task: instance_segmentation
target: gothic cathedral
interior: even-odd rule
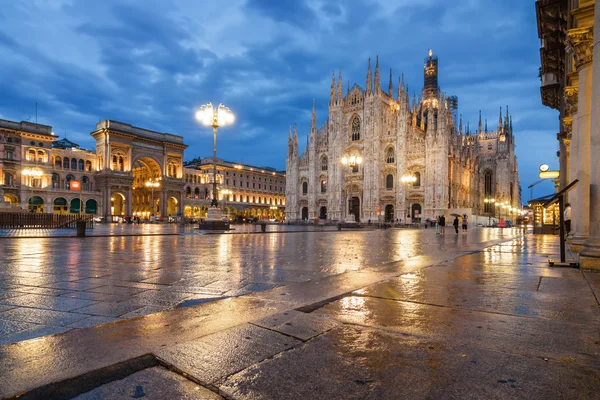
[[[312,122],[306,149],[303,154],[299,154],[296,127],[289,134],[286,164],[286,219],[291,220],[320,218],[336,221],[373,221],[394,220],[416,222],[454,213],[485,217],[502,217],[502,209],[520,208],[520,187],[512,124],[507,107],[504,119],[501,111],[496,131],[488,131],[487,122],[483,125],[480,112],[478,130],[472,133],[468,126],[463,130],[462,118],[457,122],[458,100],[456,96],[447,96],[440,91],[438,84],[438,59],[430,51],[424,66],[424,86],[418,99],[414,94],[411,104],[403,76],[399,81],[395,98],[391,70],[388,92],[381,89],[379,64],[377,59],[373,78],[369,59],[365,90],[355,84],[344,97],[341,72],[336,86],[334,74],[332,78],[328,119],[321,128],[317,129],[315,108],[313,103]]]

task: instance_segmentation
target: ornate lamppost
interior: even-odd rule
[[[417,177],[414,175],[406,174],[401,177],[401,182],[405,184],[405,200],[407,204],[407,224],[408,222],[408,218],[410,217],[412,223],[412,216],[410,212],[410,204],[408,204],[408,186],[409,184],[413,184],[417,181]]]
[[[353,155],[349,156],[342,156],[341,163],[349,167],[352,172],[354,168],[360,166],[363,161],[362,156],[358,155]],[[353,183],[351,179],[350,186],[350,203],[349,201],[350,209],[350,213],[346,218],[345,223],[356,223],[356,216],[352,212],[354,204],[354,200],[352,188],[353,188]]]
[[[154,189],[160,187],[160,182],[158,181],[154,181],[150,180],[145,183],[146,187],[150,188],[151,192],[151,218],[154,219],[155,214],[154,193]]]
[[[217,132],[217,128],[232,124],[235,118],[230,109],[221,104],[217,108],[213,107],[212,102],[201,106],[194,116],[202,125],[213,127],[213,195],[211,203],[205,223],[201,227],[204,229],[211,229],[218,230],[229,229],[229,223],[223,221],[221,212],[218,206],[217,183],[217,166],[216,151],[217,147],[216,142]]]

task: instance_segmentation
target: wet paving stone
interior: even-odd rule
[[[600,376],[587,368],[573,368],[565,364],[521,357],[514,355],[468,347],[446,348],[431,340],[361,327],[344,326],[330,331],[306,343],[229,377],[219,383],[219,388],[233,399],[265,399],[280,398],[283,392],[286,399],[403,399],[472,398],[594,398],[600,383]]]
[[[8,309],[0,310],[0,318],[21,320],[21,313],[26,314],[34,307],[67,310],[75,315],[72,321],[54,320],[51,315],[29,317],[33,322],[47,324],[77,323],[83,314],[112,318],[133,317],[175,307],[183,303],[195,304],[225,297],[235,297],[260,292],[265,296],[286,286],[338,276],[346,272],[386,265],[391,273],[399,268],[388,263],[426,254],[454,251],[458,244],[465,249],[481,247],[481,241],[512,237],[511,231],[474,230],[462,239],[436,237],[432,230],[398,230],[351,232],[305,232],[289,234],[251,235],[199,235],[190,228],[186,230],[172,225],[130,227],[102,225],[95,232],[134,234],[145,233],[182,233],[175,236],[132,236],[94,237],[84,241],[67,238],[2,239],[6,255],[0,263],[0,305],[5,298],[14,298],[7,307],[22,309],[19,313],[7,314]],[[291,298],[302,300],[314,296],[312,292],[303,296],[298,292],[282,290]],[[39,297],[29,296],[20,301],[15,298],[27,295],[59,296],[45,305]],[[507,264],[518,259],[514,256],[504,259]]]
[[[245,324],[241,326],[210,335],[197,340],[178,345],[156,354],[158,358],[180,369],[201,382],[209,384],[291,348],[300,344],[300,341],[254,325]]]
[[[67,324],[67,328],[78,329],[94,326],[121,320],[119,318],[100,316],[91,316],[81,320],[68,325]]]
[[[81,314],[48,310],[23,307],[18,307],[4,312],[0,312],[0,319],[5,319],[15,321],[21,321],[54,326],[64,326],[84,318],[86,317]]]
[[[94,301],[54,296],[49,296],[33,294],[25,294],[27,295],[1,300],[0,304],[10,305],[23,307],[38,308],[59,311],[71,311],[94,304]]]
[[[211,391],[181,376],[162,367],[154,367],[133,374],[123,379],[106,384],[87,392],[73,398],[75,400],[99,400],[110,399],[121,400],[136,398],[141,398],[151,400],[174,399],[205,400],[222,400],[222,397]]]
[[[32,323],[22,321],[18,321],[10,320],[0,319],[0,337],[1,337],[13,334],[17,332],[22,331],[33,328],[40,325]]]
[[[80,308],[76,310],[77,313],[94,315],[99,316],[118,317],[120,316],[141,308],[145,305],[137,303],[130,303],[126,301],[119,303],[110,303],[106,302],[102,303],[98,303],[85,307]],[[0,318],[2,315],[0,313]]]
[[[0,346],[40,337],[45,336],[62,333],[72,330],[68,327],[48,326],[39,326],[33,327],[28,329],[4,336],[0,336]]]

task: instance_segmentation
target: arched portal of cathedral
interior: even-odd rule
[[[422,209],[421,205],[417,203],[418,204],[413,204],[411,208],[411,214],[412,222],[421,222],[421,219]]]
[[[390,204],[389,204],[385,206],[385,220],[386,222],[391,221],[393,221],[394,217],[394,206]]]
[[[322,206],[321,208],[320,206],[319,217],[321,219],[327,219],[327,208],[326,206]]]
[[[351,197],[349,200],[348,209],[349,207],[349,214],[353,214],[356,222],[360,222],[360,217],[361,213],[360,212],[361,208],[360,199],[359,197]]]
[[[308,220],[308,207],[303,207],[301,213],[302,220]]]

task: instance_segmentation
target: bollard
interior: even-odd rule
[[[260,224],[261,226],[261,230],[262,232],[266,232],[266,223],[262,223]]]
[[[86,235],[86,221],[77,221],[76,224],[77,237],[85,237]]]

